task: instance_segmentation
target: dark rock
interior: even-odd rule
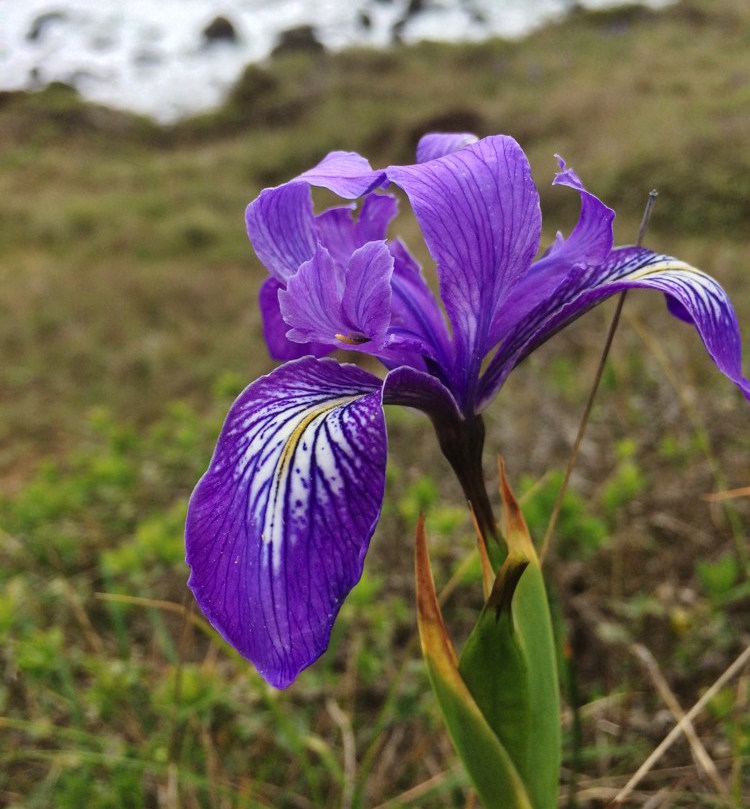
[[[228,98],[228,104],[247,110],[256,110],[261,106],[266,105],[274,96],[278,89],[278,80],[262,68],[251,63],[245,69],[239,79],[230,91]]]
[[[27,94],[25,91],[15,90],[0,90],[0,109],[25,98]]]
[[[135,53],[133,60],[134,64],[139,67],[149,68],[161,64],[163,60],[162,55],[157,51],[144,48]]]
[[[372,27],[372,20],[369,14],[365,11],[359,10],[357,18],[358,25],[361,29],[369,31]]]
[[[67,16],[64,12],[58,11],[52,11],[43,13],[37,16],[32,23],[30,28],[26,35],[26,40],[35,42],[40,40],[50,25],[57,23],[63,22],[67,20]]]
[[[34,90],[35,89],[39,89],[43,87],[44,83],[40,69],[38,66],[34,66],[30,69],[29,74],[28,89]]]
[[[303,25],[283,31],[280,35],[278,42],[272,51],[272,55],[276,56],[281,54],[302,51],[312,53],[323,53],[324,47],[317,37],[314,27],[309,25]]]
[[[112,36],[105,34],[98,35],[91,39],[90,44],[93,49],[102,52],[112,49],[115,44],[115,40]]]
[[[229,19],[223,16],[217,16],[203,29],[202,33],[204,44],[209,45],[219,42],[234,43],[238,42],[238,36],[234,25]]]
[[[401,41],[403,31],[409,20],[423,11],[429,3],[424,0],[410,0],[408,5],[401,18],[394,23],[391,30],[392,39],[397,42]]]

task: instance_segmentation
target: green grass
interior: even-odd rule
[[[415,516],[426,509],[437,579],[444,585],[473,550],[472,532],[457,489],[423,418],[405,411],[389,413],[391,448],[386,505],[362,581],[342,610],[329,652],[286,693],[273,692],[199,620],[186,593],[181,531],[187,497],[207,463],[227,406],[246,383],[274,367],[263,347],[256,296],[264,274],[244,235],[243,209],[261,188],[289,178],[335,148],[360,150],[376,165],[411,160],[418,136],[430,128],[512,133],[529,154],[542,197],[546,239],[571,227],[578,213],[576,195],[550,186],[559,152],[618,214],[616,239],[632,242],[649,188],[661,191],[646,243],[706,269],[729,289],[748,341],[750,213],[750,13],[742,0],[691,0],[657,14],[640,10],[576,15],[523,41],[292,56],[247,70],[224,108],[169,128],[83,103],[66,88],[0,96],[0,623],[0,805],[12,807],[461,807],[470,805],[467,781],[442,730],[415,641],[411,556]],[[734,388],[714,369],[691,330],[668,317],[658,296],[630,295],[547,565],[560,623],[572,657],[567,709],[563,806],[603,807],[670,727],[662,700],[626,645],[632,639],[647,645],[686,709],[747,643],[749,498],[709,504],[705,493],[747,484],[750,439],[746,407]],[[525,362],[487,414],[487,474],[495,482],[494,451],[503,453],[537,539],[542,536],[611,314],[606,306],[583,318]],[[747,675],[721,693],[696,728],[730,790],[726,799],[698,776],[685,742],[676,745],[635,795],[634,807],[665,787],[670,807],[740,807],[749,797]],[[477,566],[469,563],[444,611],[457,639],[465,637],[481,598]],[[418,253],[416,228],[404,214],[397,226]],[[355,747],[354,769],[343,759],[344,739]]]

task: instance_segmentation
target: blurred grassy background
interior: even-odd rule
[[[375,165],[411,161],[419,135],[433,129],[512,134],[528,153],[542,197],[546,242],[577,220],[577,195],[550,186],[559,152],[617,213],[616,241],[633,241],[649,188],[661,192],[645,243],[694,263],[717,277],[733,297],[748,344],[750,214],[750,10],[744,0],[688,0],[661,12],[580,13],[521,42],[399,47],[386,53],[294,54],[246,70],[223,109],[167,128],[84,103],[67,87],[0,95],[0,618],[4,640],[0,654],[0,805],[16,807],[471,807],[466,780],[442,731],[415,644],[411,550],[416,515],[425,509],[441,584],[458,569],[474,544],[464,507],[424,419],[407,412],[389,412],[391,452],[387,501],[362,582],[344,607],[329,653],[285,693],[272,692],[212,634],[204,634],[186,593],[181,534],[187,496],[207,463],[227,405],[245,384],[273,367],[262,342],[255,294],[265,274],[244,236],[243,209],[262,187],[284,181],[335,148],[360,150]],[[549,570],[561,631],[573,660],[566,688],[563,806],[603,807],[675,721],[631,647],[645,643],[684,707],[688,707],[748,642],[748,498],[707,503],[705,493],[750,484],[748,410],[741,397],[710,363],[691,329],[669,318],[658,296],[631,295],[560,523]],[[531,357],[509,382],[488,416],[488,478],[495,480],[491,453],[501,451],[524,500],[534,535],[541,538],[613,310],[604,305]],[[632,799],[631,806],[743,806],[750,800],[748,675],[719,693],[697,729],[716,766],[724,790],[698,770],[684,741],[674,747]],[[463,637],[481,598],[476,566],[467,565],[445,610],[457,638]],[[416,228],[404,215],[397,226],[418,253]]]

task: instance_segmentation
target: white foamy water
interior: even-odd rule
[[[0,89],[29,89],[57,80],[73,84],[86,99],[146,114],[165,122],[216,106],[247,63],[266,59],[285,30],[307,24],[314,26],[317,38],[332,51],[355,44],[385,48],[393,42],[395,26],[406,43],[420,40],[475,41],[494,36],[517,38],[550,20],[560,19],[573,4],[570,0],[424,0],[422,10],[407,18],[408,0],[189,0],[0,0]],[[228,18],[235,28],[239,41],[206,44],[201,31],[218,15]],[[584,0],[580,6],[599,8],[624,4],[615,0]],[[667,5],[671,0],[651,0],[645,4],[655,7]]]

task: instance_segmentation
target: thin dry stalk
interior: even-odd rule
[[[678,722],[685,720],[685,714],[678,701],[662,674],[657,662],[649,650],[643,645],[639,643],[630,644],[630,650],[643,665],[657,690],[673,715]],[[702,769],[720,795],[729,801],[730,797],[729,790],[721,778],[715,765],[698,736],[692,723],[686,719],[684,726],[684,732],[698,767]]]
[[[670,796],[671,793],[669,789],[663,788],[654,795],[649,798],[643,806],[642,809],[658,809],[663,806],[666,806],[665,799]]]
[[[626,292],[621,292],[618,298],[617,304],[607,335],[604,346],[579,426],[574,444],[567,463],[562,483],[558,492],[541,546],[540,555],[540,561],[543,563],[547,554],[568,485],[581,445],[599,387],[609,353],[619,322],[626,296]]]
[[[739,673],[750,661],[750,647],[749,645],[717,679],[649,756],[608,806],[607,809],[617,809],[622,806],[624,802],[643,778],[653,767],[665,753],[684,732],[686,727],[706,706],[726,683]]]
[[[332,697],[326,700],[326,710],[341,732],[343,752],[343,771],[344,781],[342,786],[341,809],[351,809],[356,781],[356,748],[354,735],[349,717]]]
[[[558,492],[541,546],[540,561],[544,562],[559,515],[572,472],[575,464],[600,384],[606,363],[619,322],[627,292],[623,291],[619,296],[592,385],[583,412],[576,437],[565,471],[562,483]],[[636,245],[640,246],[648,226],[658,192],[653,188],[649,193],[637,236]]]
[[[716,502],[743,497],[750,497],[750,486],[746,486],[738,488],[710,493],[703,495],[703,499],[710,502]]]
[[[461,768],[457,767],[453,769],[438,773],[425,781],[401,793],[397,796],[385,802],[378,805],[373,809],[395,809],[400,806],[407,805],[416,801],[433,790],[458,771]]]
[[[104,643],[94,628],[83,605],[80,597],[70,582],[66,579],[64,583],[65,594],[75,618],[83,632],[85,638],[93,652],[100,654],[104,654]]]

